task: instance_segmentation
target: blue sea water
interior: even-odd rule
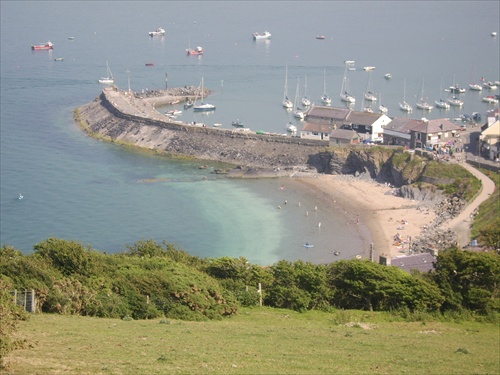
[[[305,194],[291,182],[285,182],[286,190],[280,190],[281,180],[236,181],[218,178],[194,162],[175,160],[106,143],[89,138],[76,127],[72,118],[73,109],[94,99],[103,87],[96,80],[105,74],[107,60],[119,87],[139,90],[200,84],[202,76],[205,86],[214,92],[207,100],[218,107],[211,115],[184,111],[179,120],[221,124],[228,129],[232,120],[239,119],[250,129],[284,133],[286,123],[296,120],[281,107],[285,81],[285,71],[288,67],[288,97],[294,98],[298,76],[302,95],[307,75],[307,96],[317,103],[323,91],[323,74],[326,70],[326,89],[337,107],[342,105],[338,97],[343,79],[345,60],[355,60],[356,71],[348,71],[349,91],[358,98],[355,108],[361,110],[361,97],[369,79],[362,66],[376,66],[371,75],[372,90],[379,93],[391,116],[454,118],[477,111],[484,115],[491,107],[480,100],[489,93],[468,92],[461,96],[465,102],[463,108],[406,114],[397,109],[406,79],[406,100],[414,105],[425,80],[425,95],[432,101],[450,95],[443,90],[453,83],[466,87],[472,81],[500,79],[499,38],[490,35],[499,31],[499,1],[428,2],[360,1],[353,2],[327,1],[253,2],[227,1],[108,2],[1,1],[0,220],[0,244],[11,245],[29,254],[35,244],[51,236],[76,240],[102,251],[116,252],[141,239],[166,240],[199,257],[244,256],[254,263],[271,264],[280,259],[333,261],[332,249],[342,248],[342,258],[364,253],[371,236],[364,229],[347,225],[343,213],[319,205],[315,194]],[[56,45],[53,51],[32,51],[29,46],[50,40]],[[253,32],[270,30],[273,39],[255,42],[250,36]],[[187,56],[185,50],[201,45],[206,53],[201,57]],[[150,38],[147,33],[159,27],[166,28],[166,36]],[[303,242],[315,243],[315,248],[307,250],[302,247]],[[392,73],[392,80],[384,79],[384,73]],[[325,35],[325,40],[316,40],[315,35]]]

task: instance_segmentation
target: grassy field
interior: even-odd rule
[[[237,316],[222,321],[194,322],[167,320],[134,321],[44,314],[32,316],[31,320],[21,323],[18,336],[25,338],[32,344],[30,348],[13,352],[7,356],[8,374],[131,374],[135,375],[150,374],[496,374],[500,373],[499,345],[500,339],[499,327],[495,324],[471,322],[454,323],[433,321],[419,322],[402,322],[386,313],[372,313],[357,311],[339,311],[332,313],[313,312],[303,313],[266,308],[242,309]]]

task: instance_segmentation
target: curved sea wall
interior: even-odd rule
[[[122,142],[168,154],[227,163],[247,167],[268,169],[273,168],[314,168],[321,172],[321,167],[318,163],[318,154],[327,148],[329,142],[295,138],[277,135],[265,135],[235,130],[220,129],[193,125],[176,122],[158,113],[158,118],[139,116],[123,110],[116,103],[113,97],[103,92],[96,100],[75,110],[75,117],[85,129],[89,135],[115,142]]]

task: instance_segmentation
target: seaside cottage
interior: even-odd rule
[[[385,126],[383,136],[383,144],[389,145],[402,146],[406,148],[410,148],[411,144],[411,130],[419,125],[420,120],[405,118],[396,117]]]
[[[344,129],[333,129],[330,134],[329,141],[329,146],[344,146],[351,145],[359,143],[359,135],[354,130]]]
[[[411,270],[417,270],[421,272],[428,272],[434,269],[434,263],[436,262],[436,258],[432,254],[428,253],[423,253],[419,254],[416,254],[404,256],[404,255],[391,258],[380,256],[379,263],[387,266],[391,265],[401,269],[411,274]]]
[[[384,128],[392,121],[387,115],[383,114],[371,113],[354,111],[350,111],[340,127],[343,129],[351,129],[362,135],[364,140],[370,140],[377,143],[382,143],[383,139]]]
[[[431,149],[429,148],[437,149],[445,146],[454,141],[457,133],[461,131],[461,128],[446,119],[441,119],[429,120],[425,118],[417,122],[419,123],[410,129],[411,138],[410,143],[410,148],[415,149]]]

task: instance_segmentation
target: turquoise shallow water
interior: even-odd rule
[[[269,264],[281,259],[332,261],[332,251],[341,246],[343,258],[366,252],[369,234],[347,225],[343,215],[318,204],[318,197],[303,194],[293,181],[284,182],[286,190],[280,190],[281,180],[242,181],[222,179],[198,167],[199,163],[169,159],[97,141],[84,135],[72,121],[72,109],[93,100],[102,90],[96,80],[105,73],[107,59],[120,88],[127,88],[129,76],[132,89],[164,88],[166,72],[169,86],[198,85],[202,77],[215,94],[210,99],[218,108],[212,115],[183,114],[180,120],[228,124],[237,117],[253,130],[283,132],[291,115],[281,108],[285,69],[288,65],[290,87],[295,88],[296,77],[307,75],[308,96],[314,100],[323,93],[323,70],[327,70],[327,87],[337,106],[345,60],[356,60],[356,66],[374,65],[373,90],[381,93],[391,115],[404,115],[396,110],[403,92],[403,80],[407,79],[407,98],[415,99],[425,77],[425,92],[434,99],[454,80],[466,86],[473,77],[499,78],[499,39],[490,37],[491,32],[499,29],[499,2],[455,2],[451,18],[448,2],[288,2],[286,8],[279,2],[1,2],[0,218],[0,242],[30,253],[33,245],[51,236],[77,240],[109,253],[125,249],[126,244],[148,238],[175,243],[192,254],[204,257],[244,256],[254,263]],[[447,112],[431,111],[426,117],[456,116],[492,108],[481,102],[481,94],[467,92],[463,109]],[[359,98],[367,83],[367,75],[360,69],[349,76],[351,89]],[[274,35],[270,41],[254,43],[250,33],[267,29]],[[185,56],[187,46],[203,45],[206,52],[201,59]],[[30,45],[50,40],[55,43],[54,51],[30,51]],[[146,34],[160,25],[168,31],[164,38],[151,38]],[[316,244],[312,251],[301,247],[306,241]],[[391,82],[382,79],[385,72],[394,73]],[[421,28],[422,16],[434,27]],[[323,42],[314,38],[319,34],[328,36]],[[145,62],[155,62],[155,67],[145,67]],[[416,112],[412,116],[416,118],[424,114]],[[352,20],[358,22],[353,31]]]

